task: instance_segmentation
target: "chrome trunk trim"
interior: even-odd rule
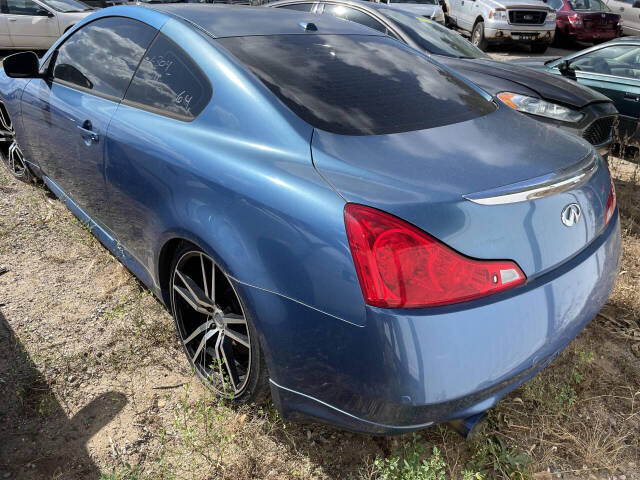
[[[522,202],[541,198],[572,189],[588,181],[597,170],[599,165],[597,153],[592,152],[576,164],[549,174],[497,188],[469,194],[462,196],[466,199],[481,205],[501,205]]]

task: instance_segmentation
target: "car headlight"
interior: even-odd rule
[[[584,114],[573,109],[537,98],[509,92],[502,92],[497,95],[499,99],[507,105],[514,109],[522,112],[568,122],[577,123],[584,117]]]
[[[556,16],[557,16],[555,12],[549,12],[547,15],[546,20],[550,22],[552,21],[555,22],[556,20]]]
[[[498,20],[507,20],[507,12],[503,10],[490,10],[489,14],[489,18],[491,19]]]

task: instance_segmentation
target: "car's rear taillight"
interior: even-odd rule
[[[610,220],[613,216],[615,211],[617,202],[616,199],[616,193],[614,184],[611,176],[609,173],[610,183],[610,187],[608,199],[606,204],[605,223],[606,226]]]
[[[356,204],[347,204],[344,212],[347,235],[360,284],[366,303],[373,306],[389,308],[413,308],[452,304],[482,297],[512,288],[525,282],[526,277],[516,263],[511,261],[488,261],[471,259],[460,254],[411,224],[376,209]]]
[[[570,23],[577,25],[581,25],[583,22],[582,23],[582,18],[580,14],[572,14],[567,17]]]

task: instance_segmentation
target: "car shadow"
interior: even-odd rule
[[[0,478],[20,479],[47,478],[81,478],[89,480],[100,478],[100,470],[91,458],[86,446],[87,441],[113,419],[127,403],[126,396],[118,392],[107,392],[90,401],[70,419],[53,393],[45,377],[36,367],[32,359],[0,311]]]

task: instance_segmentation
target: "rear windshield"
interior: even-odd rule
[[[427,129],[467,120],[493,112],[496,106],[477,91],[452,74],[430,62],[426,58],[397,41],[383,36],[299,34],[287,35],[221,38],[216,40],[243,63],[285,104],[302,119],[316,128],[344,135],[373,135]]]
[[[609,9],[604,3],[599,0],[574,0],[576,1],[569,0],[569,4],[572,10],[587,11],[609,11]]]

